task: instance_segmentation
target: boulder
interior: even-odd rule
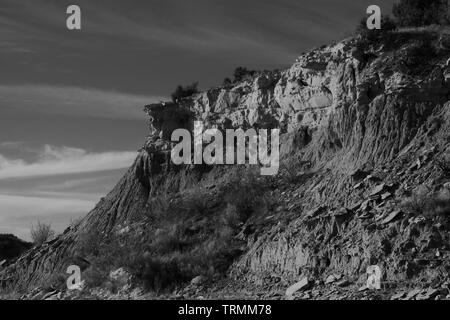
[[[384,193],[385,189],[386,189],[386,185],[383,183],[377,186],[371,191],[370,196],[374,196],[379,195],[383,193]]]
[[[300,280],[300,281],[289,287],[286,291],[286,296],[291,296],[297,292],[299,291],[306,290],[310,288],[311,282],[308,278],[309,277],[305,277]]]
[[[401,210],[395,210],[385,218],[382,222],[382,224],[387,224],[394,221],[394,220],[400,216],[401,216],[402,212]]]

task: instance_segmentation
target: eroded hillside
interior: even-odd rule
[[[414,289],[423,289],[408,297],[445,298],[449,293],[450,152],[449,147],[450,111],[448,102],[450,90],[450,50],[439,30],[394,32],[389,40],[364,47],[354,38],[316,49],[301,55],[290,69],[279,72],[262,72],[244,81],[208,90],[179,102],[147,106],[150,134],[135,162],[114,189],[79,223],[70,227],[58,238],[30,251],[0,272],[2,287],[26,290],[36,287],[64,290],[61,282],[66,267],[72,263],[82,266],[88,287],[117,291],[109,273],[122,267],[131,276],[126,290],[139,287],[171,297],[197,297],[202,293],[221,297],[218,284],[239,282],[244,287],[258,288],[251,297],[284,297],[285,289],[300,280],[305,282],[291,297],[322,298],[331,297],[360,298],[373,293],[358,290],[365,284],[367,266],[378,265],[383,271],[384,292],[376,294],[378,298],[405,297]],[[250,166],[175,166],[170,162],[171,134],[175,128],[192,129],[194,120],[201,120],[207,128],[281,129],[281,164],[279,176],[263,177],[254,174]],[[33,295],[41,298],[46,294],[39,290]]]

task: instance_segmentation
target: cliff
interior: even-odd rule
[[[158,214],[152,201],[166,194],[175,200],[200,187],[207,190],[209,204],[196,211],[195,219],[187,216],[188,225],[185,229],[199,239],[189,252],[196,252],[217,237],[214,226],[231,203],[221,203],[222,188],[231,168],[199,166],[176,167],[170,162],[170,135],[175,128],[192,129],[194,120],[202,120],[207,128],[279,128],[282,132],[280,174],[266,183],[274,186],[265,194],[270,195],[271,203],[263,209],[255,209],[231,229],[233,253],[228,252],[224,270],[213,266],[214,274],[221,272],[231,281],[235,279],[260,287],[268,293],[282,290],[306,276],[317,290],[305,292],[303,298],[325,297],[335,294],[349,298],[358,291],[342,289],[348,286],[360,287],[365,283],[367,266],[378,265],[383,271],[383,282],[389,287],[407,287],[421,280],[424,287],[438,288],[433,297],[448,289],[449,247],[450,178],[446,172],[449,156],[450,109],[449,104],[450,82],[449,49],[443,44],[440,31],[397,31],[392,41],[365,48],[358,45],[358,40],[351,39],[312,50],[300,56],[288,70],[261,73],[242,82],[201,92],[176,104],[170,103],[146,106],[150,134],[133,165],[113,190],[78,224],[70,227],[58,238],[30,251],[0,272],[2,285],[26,289],[41,285],[43,280],[63,271],[68,264],[90,260],[80,248],[86,234],[94,232],[101,238],[113,234],[131,233],[140,235],[141,243],[157,237],[171,220]],[[135,255],[168,256],[147,247]],[[175,179],[178,185],[169,192],[167,186]]]

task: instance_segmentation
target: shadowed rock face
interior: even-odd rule
[[[450,69],[447,65],[448,51],[427,64],[427,73],[410,73],[407,65],[400,65],[403,50],[411,43],[406,41],[394,49],[376,51],[368,61],[358,54],[354,40],[347,40],[336,44],[316,49],[299,57],[292,67],[282,72],[263,72],[250,79],[226,88],[214,88],[183,100],[178,104],[169,103],[146,106],[145,111],[150,119],[150,135],[134,163],[114,189],[78,225],[68,228],[62,236],[40,248],[35,248],[0,273],[0,278],[25,288],[38,284],[40,280],[65,267],[70,261],[78,259],[75,249],[80,233],[93,229],[105,234],[139,216],[145,211],[150,197],[169,173],[179,170],[170,164],[171,133],[178,128],[192,129],[193,120],[202,120],[207,128],[281,128],[283,135],[281,142],[282,157],[295,156],[317,173],[301,186],[287,186],[282,200],[282,212],[274,215],[272,223],[247,237],[247,250],[232,268],[231,274],[237,278],[260,282],[274,274],[287,279],[295,279],[300,274],[310,273],[315,276],[335,272],[350,277],[362,278],[368,265],[375,263],[383,264],[388,280],[407,279],[420,274],[408,260],[408,248],[415,247],[416,258],[423,259],[416,252],[429,253],[422,243],[448,243],[448,228],[426,231],[429,226],[414,222],[406,213],[393,215],[396,197],[403,197],[422,183],[439,190],[443,182],[436,173],[432,159],[448,152],[449,117],[448,104]],[[351,176],[359,169],[365,173],[363,177]],[[418,158],[422,162],[418,168],[410,169]],[[423,272],[434,270],[430,267]]]

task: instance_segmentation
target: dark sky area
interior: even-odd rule
[[[390,11],[393,1],[345,0],[188,0],[0,0],[0,233],[11,232],[28,239],[30,223],[40,220],[51,222],[59,232],[73,219],[85,214],[114,184],[130,164],[147,133],[147,123],[141,108],[146,104],[165,99],[176,85],[199,81],[202,88],[219,85],[238,66],[259,69],[287,68],[305,50],[350,36],[369,5],[378,4],[386,14]],[[80,5],[82,12],[82,31],[69,31],[66,27],[66,8],[72,4]]]
[[[365,10],[369,4],[379,4],[385,12],[390,10],[393,1],[341,0],[271,0],[192,0],[188,1],[172,0],[0,0],[1,70],[11,84],[37,83],[41,84],[78,86],[138,94],[164,96],[168,94],[175,84],[199,80],[204,87],[216,85],[238,65],[259,69],[270,69],[286,67],[304,50],[348,36],[353,31],[358,20],[365,15]],[[82,8],[82,32],[70,32],[65,27],[67,5],[77,3]]]

